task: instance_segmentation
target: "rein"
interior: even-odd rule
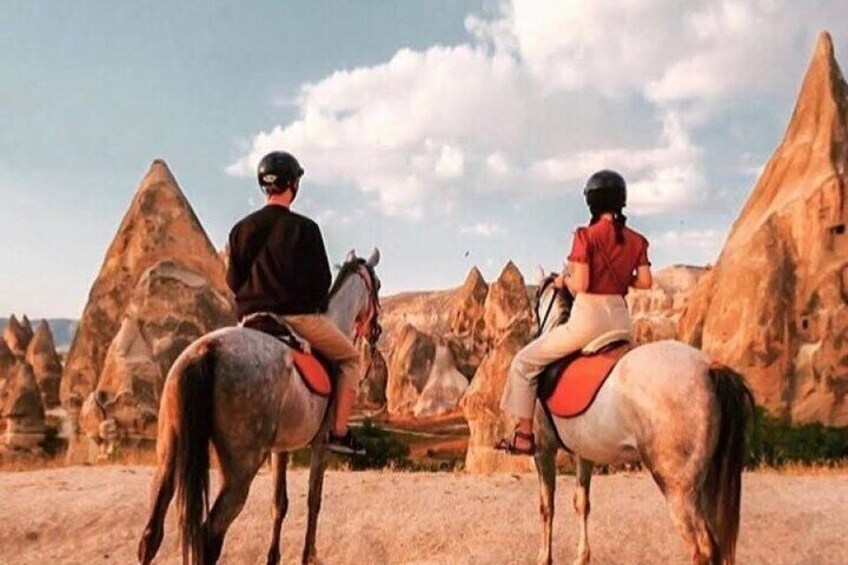
[[[539,315],[538,308],[534,309],[537,319],[538,328],[535,334],[534,339],[539,337],[542,333],[550,315],[552,308],[558,297],[558,289],[554,288],[553,295],[546,309],[544,317],[540,318]],[[536,301],[537,305],[539,301],[544,294],[545,290],[550,286],[555,278],[554,274],[548,276],[537,291]]]

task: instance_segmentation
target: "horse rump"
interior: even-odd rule
[[[709,376],[718,402],[720,422],[716,447],[708,467],[703,490],[702,504],[719,549],[718,563],[731,563],[735,562],[735,551],[739,528],[742,472],[745,465],[746,441],[748,422],[754,412],[754,399],[741,374],[723,365],[712,365],[709,370]]]

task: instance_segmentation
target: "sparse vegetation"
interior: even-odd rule
[[[825,426],[819,423],[793,425],[771,416],[763,409],[758,407],[752,428],[749,445],[749,462],[752,467],[773,467],[780,468],[788,465],[835,466],[842,467],[848,459],[848,427],[837,428]]]

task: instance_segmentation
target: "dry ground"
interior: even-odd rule
[[[485,477],[446,473],[330,472],[327,478],[324,509],[319,526],[319,554],[324,564],[397,563],[436,564],[533,563],[537,547],[537,505],[535,477],[506,475]],[[136,543],[146,517],[146,495],[152,472],[150,467],[76,467],[17,473],[0,473],[0,564],[80,563],[133,563]],[[739,563],[748,564],[848,564],[848,473],[796,475],[757,473],[745,475]],[[594,563],[634,564],[686,563],[685,550],[668,517],[662,497],[647,475],[639,474],[594,477],[590,531]],[[247,507],[233,526],[225,544],[222,563],[262,564],[271,527],[269,515],[270,477],[265,470],[255,482]],[[291,511],[284,527],[284,563],[295,563],[300,553],[305,520],[306,470],[290,472]],[[571,477],[559,478],[555,562],[570,563],[577,531],[570,511]],[[157,563],[178,563],[177,537],[170,514],[162,553]]]

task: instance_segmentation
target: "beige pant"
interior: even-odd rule
[[[284,316],[284,320],[289,324],[294,331],[308,341],[312,349],[339,365],[339,386],[356,391],[359,386],[361,375],[360,361],[359,354],[350,339],[336,327],[336,326],[326,315],[313,314],[311,315],[300,315]]]
[[[512,361],[501,404],[501,409],[510,414],[523,418],[532,418],[537,400],[537,386],[538,376],[546,367],[569,354],[580,350],[596,338],[606,333],[618,330],[626,330],[632,332],[632,325],[624,298],[619,296],[579,293],[576,298],[568,321],[535,339],[518,352]]]

